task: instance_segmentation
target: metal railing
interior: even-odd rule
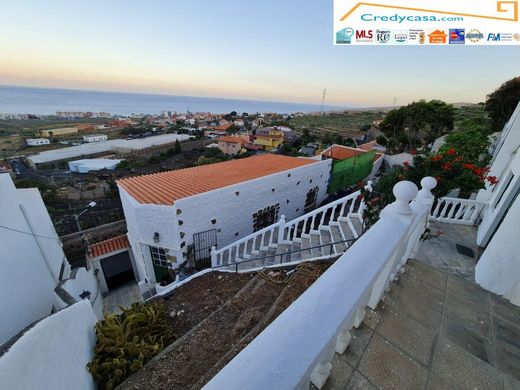
[[[340,256],[344,253],[339,253],[334,250],[334,246],[338,244],[348,243],[347,248],[351,246],[351,244],[357,240],[357,238],[353,238],[355,239],[350,239],[338,241],[300,249],[279,253],[277,253],[257,258],[244,260],[242,261],[229,264],[224,264],[213,267],[213,269],[225,268],[230,267],[235,267],[235,272],[238,272],[238,267],[239,265],[258,261],[259,262],[263,260],[264,262],[269,259],[276,259],[276,257],[281,257],[278,264],[275,260],[271,265],[284,265],[283,259],[285,255],[287,257],[292,255],[292,254],[315,250],[320,248],[329,247],[329,253],[317,258],[313,258],[313,261],[320,259],[325,259],[330,258],[336,256]],[[289,261],[284,264],[290,263]]]

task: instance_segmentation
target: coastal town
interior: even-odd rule
[[[507,158],[518,143],[518,107],[505,122],[504,130],[494,132],[492,104],[510,85],[506,83],[484,104],[449,104],[439,101],[419,101],[396,109],[292,114],[199,113],[117,116],[106,113],[59,112],[52,116],[4,115],[2,125],[27,126],[16,134],[26,134],[17,146],[4,151],[0,184],[3,214],[16,223],[1,233],[13,235],[5,249],[23,247],[32,269],[18,262],[12,264],[13,274],[34,278],[30,292],[13,277],[5,286],[27,305],[9,301],[6,310],[17,315],[2,330],[5,358],[0,357],[0,365],[20,370],[11,351],[24,355],[37,338],[51,339],[67,323],[76,325],[76,341],[63,347],[79,350],[83,363],[70,367],[70,377],[87,387],[162,388],[163,377],[172,388],[242,388],[244,380],[231,374],[251,358],[246,354],[265,354],[259,345],[265,337],[279,338],[279,321],[296,321],[296,305],[311,305],[321,281],[341,276],[329,271],[343,265],[350,267],[379,240],[380,229],[392,229],[391,215],[416,215],[395,245],[381,261],[395,261],[382,275],[384,281],[362,286],[369,289],[349,314],[346,328],[337,335],[335,353],[349,356],[349,341],[358,329],[370,329],[388,302],[383,293],[387,288],[411,290],[395,273],[411,269],[418,281],[427,283],[454,278],[477,283],[489,291],[504,294],[512,303],[493,297],[497,305],[517,304],[516,279],[497,281],[497,272],[508,268],[507,257],[497,263],[516,209],[514,178],[502,184],[516,163]],[[299,379],[318,388],[340,382],[339,363],[327,356],[327,368],[303,365],[310,376],[300,378],[289,375],[283,379],[291,389]],[[127,325],[134,333],[154,329],[160,337],[121,341],[114,331],[133,315],[144,316],[142,325]],[[481,379],[503,381],[519,373],[497,362],[495,375]],[[367,371],[360,366],[361,379],[382,384],[387,373]],[[442,247],[448,254],[439,257],[430,252],[445,231],[451,232]],[[393,131],[403,118],[411,122],[416,115],[425,121],[420,126]],[[254,388],[269,387],[272,380],[256,373]],[[411,388],[424,384],[420,371],[414,372]],[[406,351],[410,342],[386,336]],[[515,340],[499,333],[504,349]],[[415,341],[424,348],[443,348],[426,343],[428,338]],[[449,339],[455,343],[465,342],[464,332]],[[130,351],[134,342],[143,343],[135,356]],[[476,267],[477,246],[485,248]],[[506,326],[498,313],[495,326]],[[335,288],[336,282],[328,281],[325,289]],[[222,329],[235,329],[223,338]],[[218,346],[226,339],[231,349]],[[247,363],[251,376],[257,368]],[[498,217],[505,221],[497,226],[493,221]],[[210,367],[200,367],[199,361],[206,361]],[[91,338],[95,323],[97,340]],[[70,380],[59,376],[60,384]],[[415,304],[429,305],[419,299]]]

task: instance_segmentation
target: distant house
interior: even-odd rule
[[[248,142],[239,136],[224,136],[226,137],[221,137],[217,139],[219,149],[225,154],[232,156],[239,154],[241,152],[243,145]]]
[[[274,130],[270,130],[269,134],[256,134],[255,137],[254,144],[262,146],[263,150],[268,151],[278,148],[284,141],[284,136],[282,132]]]
[[[87,173],[93,171],[104,170],[102,169],[110,170],[114,170],[117,166],[122,160],[118,159],[84,159],[72,161],[68,163],[70,171],[78,173]]]
[[[29,146],[37,146],[46,145],[50,144],[50,140],[46,138],[36,138],[34,139],[26,139],[26,144]]]
[[[168,274],[168,269],[175,269],[186,260],[202,267],[209,259],[211,246],[221,247],[263,228],[279,220],[283,214],[288,220],[303,215],[307,199],[313,199],[314,206],[319,205],[325,198],[330,172],[331,160],[320,161],[270,154],[265,154],[241,159],[143,176],[122,179],[117,182],[119,188],[128,230],[128,236],[137,266],[139,280],[155,284]]]
[[[83,140],[86,142],[90,143],[91,142],[96,142],[105,141],[108,139],[107,135],[103,134],[90,134],[92,135],[87,135],[83,136]]]
[[[333,159],[332,168],[331,179],[328,190],[329,193],[334,193],[345,189],[359,181],[367,179],[372,179],[380,168],[383,161],[383,154],[377,154],[376,151],[369,151],[357,148],[353,148],[340,145],[333,145],[321,153],[322,159]]]

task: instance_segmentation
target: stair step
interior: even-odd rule
[[[311,247],[311,243],[309,238],[302,238],[301,241],[301,247],[302,251],[300,252],[301,254],[301,258],[302,260],[306,260],[312,258],[312,254],[310,249],[306,249]]]
[[[323,256],[322,252],[322,248],[320,248],[321,244],[320,233],[317,231],[311,231],[310,238],[312,247],[319,247],[311,249],[311,254],[313,258],[321,257]]]
[[[338,242],[334,245],[335,247],[336,253],[342,253],[347,250],[347,246],[345,243],[337,243],[344,240],[344,238],[341,231],[339,227],[334,225],[330,225],[330,231],[332,236],[333,242]]]
[[[340,227],[346,240],[347,240],[355,239],[354,232],[353,234],[352,230],[347,221],[343,220],[340,220]]]
[[[322,244],[328,244],[332,242],[333,242],[332,239],[331,234],[328,228],[327,229],[323,228],[324,229],[320,229],[320,235]],[[322,251],[323,255],[328,255],[335,254],[335,250],[333,246],[331,251],[331,246],[324,246],[323,248],[322,246]]]

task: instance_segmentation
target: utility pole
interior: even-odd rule
[[[324,115],[324,105],[326,97],[327,90],[325,86],[322,92],[322,98],[320,111],[322,116]]]

